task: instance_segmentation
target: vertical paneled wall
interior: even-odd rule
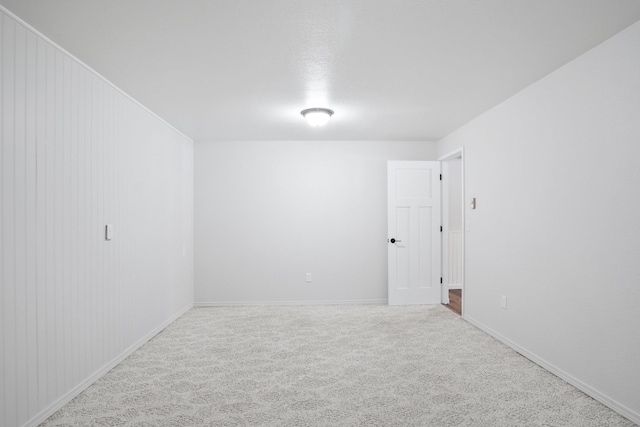
[[[0,216],[0,365],[0,425],[9,427],[33,424],[52,411],[193,304],[192,233],[192,142],[61,50],[0,10]],[[114,224],[114,237],[110,242],[104,239],[104,224]]]

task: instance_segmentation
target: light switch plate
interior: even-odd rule
[[[105,240],[112,240],[113,236],[113,225],[111,224],[106,224],[105,229]]]

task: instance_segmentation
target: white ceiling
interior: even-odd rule
[[[190,0],[0,0],[1,4],[74,55],[194,140],[327,140],[436,140],[640,19],[640,0]],[[325,128],[309,128],[298,112],[307,107],[329,107],[336,113]]]

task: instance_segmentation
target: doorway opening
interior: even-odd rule
[[[464,313],[464,236],[465,226],[464,203],[464,170],[463,147],[438,159],[442,165],[442,216],[443,228],[441,245],[442,249],[442,277],[441,302],[462,317]]]

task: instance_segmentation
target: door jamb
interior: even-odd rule
[[[467,227],[465,215],[466,208],[465,203],[465,185],[464,146],[461,147],[438,158],[441,163],[457,158],[461,159],[462,205],[462,288],[464,294],[465,284],[465,251],[466,229]],[[442,295],[441,300],[448,302],[449,283],[448,272],[444,267],[448,262],[448,252],[444,249],[449,245],[444,243],[444,232],[441,239],[442,270],[443,284],[441,290]],[[446,207],[444,197],[448,198],[448,188],[446,191],[443,185],[448,181],[446,175],[448,170],[443,163],[441,170],[443,173],[443,179],[441,182],[441,194],[443,198],[441,205],[442,212],[441,217],[443,222],[444,230],[448,230],[448,204]],[[464,317],[464,311],[465,299],[463,296],[462,301],[462,317]],[[445,190],[447,195],[445,196]]]

